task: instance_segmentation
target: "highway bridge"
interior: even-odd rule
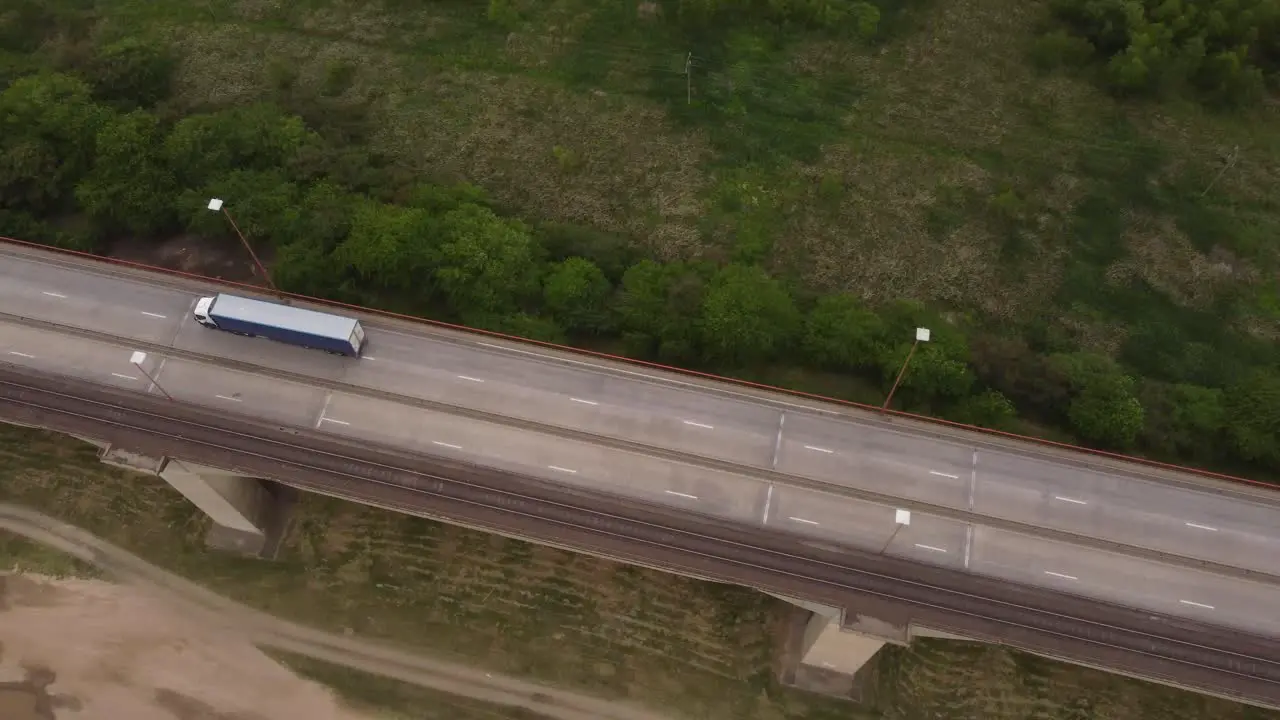
[[[1026,627],[1052,639],[1056,655],[1124,670],[1142,658],[1141,674],[1174,681],[1176,674],[1150,665],[1173,661],[1177,652],[1151,649],[1163,641],[1198,653],[1196,661],[1176,660],[1202,675],[1180,681],[1271,705],[1279,699],[1280,622],[1271,611],[1280,575],[1275,499],[1259,488],[872,413],[849,407],[368,314],[366,356],[349,359],[204,329],[189,316],[195,299],[218,286],[14,245],[0,249],[0,359],[11,367],[5,389],[10,417],[67,431],[110,425],[120,417],[74,411],[109,397],[116,407],[147,402],[152,423],[170,395],[169,412],[201,413],[203,433],[230,419],[263,429],[222,445],[221,467],[244,469],[246,443],[276,431],[322,446],[378,448],[437,468],[422,474],[453,478],[490,473],[601,507],[613,502],[617,519],[642,510],[654,528],[681,522],[734,534],[737,551],[748,548],[757,573],[772,542],[787,547],[786,562],[843,568],[855,559],[899,568],[898,577],[943,577],[928,592],[983,587],[932,627],[954,627],[962,636],[1008,640]],[[1141,638],[1127,660],[1107,653],[1125,643],[1092,641],[1087,654],[1062,650],[1100,628]],[[1023,596],[1036,598],[1033,614],[1076,624],[1070,632],[1007,619]],[[633,548],[679,547],[680,537],[648,542],[613,530],[614,543],[631,537]],[[921,608],[930,603],[902,597],[901,581],[894,592],[870,593]],[[987,623],[1005,616],[998,629],[957,628],[978,618]],[[275,477],[318,492],[315,468],[311,479]],[[810,600],[832,595],[831,584],[806,588]],[[143,373],[129,361],[138,349],[150,354]],[[339,494],[360,499],[362,490],[349,479]],[[720,548],[721,564],[700,574],[727,578]],[[188,442],[199,434],[169,435],[168,444]],[[912,512],[909,526],[895,522],[903,508]],[[816,570],[783,573],[814,581]],[[845,579],[835,584],[847,590],[866,585]],[[759,577],[745,584],[770,589]]]

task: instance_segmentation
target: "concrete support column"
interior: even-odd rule
[[[889,609],[838,607],[775,594],[774,596],[796,606],[780,676],[782,682],[793,687],[827,695],[856,700],[862,698],[867,674],[863,672],[885,644],[908,645],[911,639],[911,628],[905,618],[899,618]]]
[[[262,555],[269,545],[273,547],[267,555],[274,555],[274,546],[279,540],[278,533],[268,533],[269,528],[282,529],[282,508],[276,496],[269,492],[261,481],[218,468],[166,457],[157,458],[100,442],[93,442],[101,448],[100,459],[107,464],[160,477],[214,521],[205,540],[211,547],[251,555]],[[273,543],[268,543],[268,534],[275,535]]]
[[[855,675],[888,641],[882,638],[842,628],[839,620],[814,613],[806,625],[802,642],[803,654],[800,660],[801,664],[849,676]]]
[[[263,535],[262,523],[271,498],[258,480],[241,476],[221,470],[169,458],[165,461],[158,474],[163,479],[209,516],[215,524],[240,532],[259,536]]]

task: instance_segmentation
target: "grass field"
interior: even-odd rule
[[[1272,189],[1280,182],[1280,133],[1275,106],[1224,116],[1181,103],[1121,105],[1080,79],[1036,74],[1027,53],[1047,9],[1044,0],[884,0],[884,41],[864,46],[793,34],[783,43],[757,28],[694,41],[663,18],[664,2],[494,0],[500,22],[488,19],[484,4],[457,0],[205,0],[199,3],[98,0],[106,33],[141,34],[172,44],[184,55],[176,102],[183,109],[274,98],[333,136],[390,154],[414,177],[475,182],[525,217],[572,222],[624,233],[655,256],[757,259],[815,289],[844,288],[873,299],[917,298],[971,314],[986,326],[1049,334],[1049,343],[1124,354],[1140,366],[1139,344],[1152,358],[1192,342],[1254,357],[1280,336],[1279,254],[1274,243],[1280,216]]]
[[[0,425],[0,501],[22,503],[76,524],[154,562],[256,607],[327,629],[348,629],[363,636],[390,639],[446,658],[610,697],[629,698],[680,717],[708,720],[851,720],[864,719],[1085,720],[1241,720],[1280,717],[1228,703],[988,647],[936,641],[881,652],[869,706],[855,706],[781,688],[773,681],[772,660],[785,605],[753,592],[688,580],[312,496],[304,497],[279,563],[267,563],[205,553],[200,539],[206,523],[187,502],[161,482],[100,466],[94,448],[68,438]],[[52,553],[0,535],[0,562],[44,571],[77,571]]]

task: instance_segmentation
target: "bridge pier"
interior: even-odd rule
[[[206,536],[206,542],[211,548],[260,557],[275,557],[294,492],[277,485],[217,468],[168,457],[154,457],[89,438],[80,438],[100,447],[99,458],[105,464],[160,477],[209,517],[213,523]]]
[[[873,659],[886,644],[906,647],[918,636],[971,642],[975,639],[923,626],[913,621],[908,612],[889,603],[871,602],[844,607],[838,607],[771,593],[767,593],[792,605],[795,611],[784,650],[780,678],[783,683],[807,691],[858,701],[863,699]]]
[[[791,625],[781,676],[784,683],[803,690],[855,700],[862,698],[863,670],[886,644],[906,646],[910,641],[910,625],[904,618],[880,618],[865,614],[854,614],[847,609],[774,594],[778,598],[794,606],[797,610]]]

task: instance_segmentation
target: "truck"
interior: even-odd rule
[[[252,337],[261,337],[288,344],[353,357],[359,356],[365,341],[365,333],[358,319],[227,294],[221,293],[213,296],[199,298],[193,312],[195,320],[203,326]]]

